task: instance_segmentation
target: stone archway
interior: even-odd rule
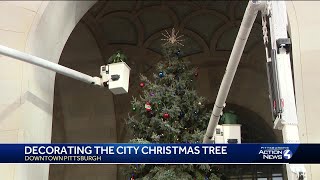
[[[57,63],[59,62],[59,59],[66,42],[74,28],[78,22],[83,16],[95,3],[94,1],[73,2],[61,1],[56,1],[54,2],[42,2],[37,14],[33,22],[33,25],[30,29],[26,50],[29,53]],[[39,135],[37,131],[32,134],[38,134],[37,136],[30,134],[35,137],[42,137],[42,140],[33,139],[31,142],[43,142],[50,143],[51,141],[52,121],[54,88],[55,84],[54,80],[55,78],[55,73],[32,65],[26,64],[24,67],[24,82],[28,82],[28,92],[34,95],[45,102],[44,104],[51,110],[44,113],[40,112],[32,107],[33,111],[38,115],[32,119],[38,119],[37,126],[40,126],[43,131]],[[49,165],[32,165],[26,167],[30,179],[49,179]]]
[[[124,120],[131,109],[130,104],[131,97],[139,95],[139,73],[149,76],[156,72],[154,66],[161,58],[160,53],[161,35],[163,31],[174,27],[185,35],[185,46],[182,50],[193,65],[199,67],[199,77],[197,81],[197,89],[200,94],[208,99],[209,103],[214,102],[241,20],[247,2],[234,1],[226,2],[194,2],[172,1],[168,2],[122,1],[102,1],[95,4],[80,21],[69,39],[61,57],[60,63],[91,74],[96,74],[99,66],[113,53],[120,48],[125,52],[129,59],[128,63],[132,70],[129,90],[129,94],[117,96],[113,96],[105,92],[99,92],[77,82],[72,82],[65,78],[57,76],[55,95],[53,134],[53,142],[77,142],[85,140],[91,142],[126,142],[131,135],[127,133]],[[254,112],[264,121],[264,127],[270,128],[272,124],[268,95],[267,78],[265,67],[265,53],[263,48],[260,22],[258,18],[254,26],[240,64],[240,67],[230,92],[228,102],[241,106]],[[96,170],[83,166],[52,166],[50,173],[50,178],[55,179],[82,177],[92,177],[94,173],[98,177],[121,177],[119,172],[112,166],[94,166]],[[104,102],[114,102],[114,112],[109,111],[110,105]],[[107,137],[109,127],[117,132],[111,136]],[[88,103],[90,107],[80,107],[84,103]],[[76,104],[70,108],[72,99]],[[94,101],[100,96],[98,103]],[[93,97],[90,100],[87,96]],[[64,92],[63,88],[68,88]]]
[[[148,56],[153,52],[159,55],[160,51],[161,37],[164,30],[174,27],[185,35],[185,42],[186,46],[182,49],[187,57],[194,65],[199,67],[201,76],[197,82],[199,93],[209,99],[210,103],[214,101],[228,59],[244,12],[247,2],[237,1],[225,2],[221,1],[213,2],[187,2],[181,1],[159,2],[155,1],[151,2],[129,1],[111,1],[107,2],[98,2],[84,17],[81,22],[85,24],[92,34],[96,41],[103,58],[111,55],[110,49],[132,47],[140,48],[141,55],[137,53],[131,58],[138,55],[141,60],[128,62],[137,64],[142,63],[136,71],[137,66],[132,64],[133,73],[131,77],[131,83],[129,96],[118,96],[114,98],[117,123],[118,121],[117,129],[125,129],[123,122],[123,118],[127,116],[127,112],[130,108],[129,104],[130,98],[134,93],[139,91],[139,80],[136,74],[142,73],[147,75],[154,73],[152,66],[157,60],[155,54],[153,59]],[[256,112],[266,120],[271,128],[272,124],[267,88],[267,82],[265,66],[265,54],[262,41],[261,22],[259,16],[254,25],[242,58],[235,82],[231,89],[229,101],[236,104],[240,104]],[[119,133],[117,138],[121,143],[126,141],[125,133]],[[259,92],[251,97],[250,91],[254,91]]]

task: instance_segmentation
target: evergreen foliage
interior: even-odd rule
[[[194,84],[198,72],[196,68],[192,68],[189,62],[181,57],[180,45],[177,43],[167,43],[162,46],[163,52],[163,61],[159,62],[156,67],[156,72],[153,76],[154,80],[150,81],[147,77],[141,75],[142,93],[139,98],[133,98],[132,103],[132,110],[127,121],[127,126],[134,138],[129,143],[196,143],[202,141],[207,125],[211,113],[206,110],[205,106],[205,99],[197,95]],[[218,174],[218,166],[214,165],[132,165],[124,172],[134,180],[147,180],[151,179],[160,180],[203,180],[207,179],[214,180],[219,179]]]

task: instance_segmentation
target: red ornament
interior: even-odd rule
[[[140,85],[140,87],[144,87],[145,85],[145,83],[141,82]]]
[[[149,102],[146,102],[145,107],[147,111],[151,111],[151,109],[152,111],[151,106]]]
[[[163,116],[163,118],[167,119],[171,116],[167,113],[164,113]]]

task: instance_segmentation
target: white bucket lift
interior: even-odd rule
[[[241,125],[239,124],[221,124],[223,125],[218,125],[214,134],[214,143],[217,144],[241,144]]]
[[[114,94],[121,94],[128,93],[129,83],[130,67],[124,62],[117,62],[119,63],[114,63],[106,65],[101,66],[100,71],[101,76],[102,78],[102,82],[109,82],[104,86],[108,86],[110,91]]]

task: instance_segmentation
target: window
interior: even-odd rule
[[[226,176],[225,180],[283,180],[282,169],[282,165],[225,165],[222,171],[225,176]]]

